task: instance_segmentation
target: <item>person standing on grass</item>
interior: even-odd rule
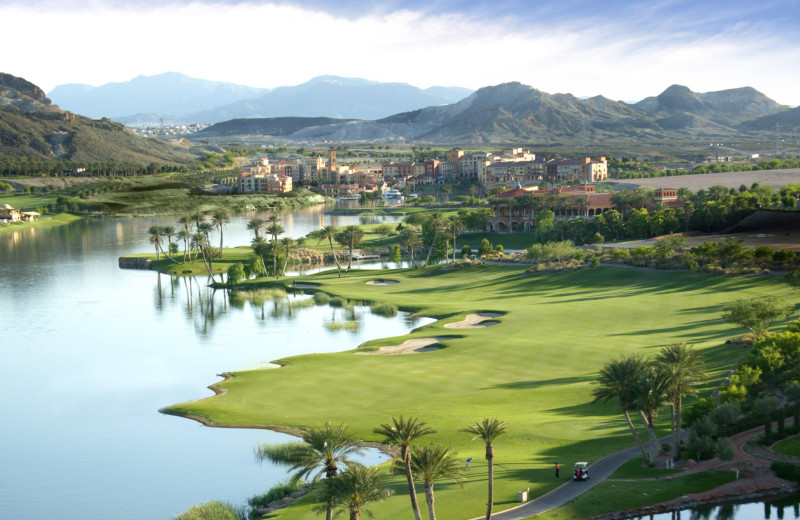
[[[560,478],[559,474],[560,468],[559,464],[556,461],[555,466],[555,476],[556,478]]]

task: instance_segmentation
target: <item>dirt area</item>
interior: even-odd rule
[[[387,355],[410,354],[428,352],[437,350],[441,347],[429,346],[442,341],[453,338],[439,337],[433,338],[418,338],[408,340],[399,345],[383,346],[378,351],[358,352],[358,354],[369,355]]]
[[[755,182],[761,185],[769,185],[779,188],[787,184],[800,182],[800,169],[784,169],[782,170],[766,170],[701,174],[663,177],[640,179],[614,180],[602,182],[598,184],[609,184],[618,189],[628,188],[636,186],[642,186],[650,188],[657,188],[661,187],[672,188],[686,187],[696,192],[700,189],[707,189],[712,186],[719,185],[737,189],[743,184],[749,188]]]
[[[372,281],[367,281],[366,284],[371,285],[393,285],[399,283],[398,281],[388,280],[370,280]]]
[[[52,186],[56,189],[89,182],[96,182],[103,178],[93,177],[27,177],[4,179],[3,181],[11,184],[16,189],[19,187],[35,186],[37,187]]]
[[[491,326],[499,324],[499,321],[486,321],[503,315],[499,313],[485,312],[466,315],[465,320],[444,325],[445,328],[463,329],[472,328],[477,328]]]
[[[752,248],[762,245],[768,245],[777,250],[788,249],[800,253],[800,229],[794,232],[783,229],[767,229],[756,232],[748,232],[725,234],[684,233],[689,248],[698,246],[705,242],[722,242],[728,237],[739,238],[743,239],[745,247]],[[653,246],[660,237],[620,243],[607,243],[605,247],[622,248],[629,249],[640,245]]]

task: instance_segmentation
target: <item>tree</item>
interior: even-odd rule
[[[282,267],[281,274],[282,276],[286,276],[285,275],[291,248],[294,246],[295,242],[292,238],[288,237],[283,237],[280,242],[283,249],[285,255],[283,269]]]
[[[260,234],[261,229],[263,228],[265,223],[264,220],[258,217],[254,217],[249,221],[247,225],[247,229],[253,231],[256,238],[258,238]]]
[[[639,376],[633,387],[633,397],[635,406],[639,409],[639,413],[647,428],[651,446],[650,445],[651,455],[650,459],[652,462],[659,449],[659,444],[655,432],[655,420],[660,410],[669,400],[669,392],[671,381],[670,376],[666,371],[656,370],[652,367],[647,367]]]
[[[770,296],[750,299],[737,299],[725,305],[723,309],[723,319],[747,329],[753,334],[756,340],[761,338],[768,326],[782,317],[788,318],[793,313],[793,307],[785,305],[776,297]]]
[[[426,424],[413,417],[406,419],[401,415],[399,418],[392,418],[391,423],[382,424],[373,430],[376,434],[382,435],[387,443],[400,448],[400,455],[405,468],[406,476],[413,513],[416,520],[421,518],[414,485],[411,462],[411,453],[409,448],[412,442],[422,436],[435,433],[435,430],[429,428]]]
[[[351,265],[353,254],[353,250],[358,247],[363,239],[364,232],[357,226],[352,225],[344,227],[344,229],[335,235],[335,240],[343,246],[348,247],[349,251],[347,270],[351,269]]]
[[[160,259],[161,244],[163,240],[161,229],[161,227],[155,225],[148,228],[149,239],[150,243],[154,245],[157,255],[157,260]]]
[[[282,444],[261,444],[256,447],[255,453],[258,460],[265,460],[290,466],[289,471],[293,473],[291,480],[296,482],[310,477],[314,483],[324,475],[325,480],[326,520],[331,520],[335,498],[333,480],[336,476],[340,466],[350,467],[354,465],[351,457],[363,451],[355,445],[355,441],[349,436],[346,425],[335,427],[329,422],[320,428],[313,428],[306,431],[301,435],[302,441]]]
[[[184,248],[183,263],[186,263],[186,256],[189,249],[189,242],[192,234],[190,230],[185,228],[177,232],[178,237],[184,241]]]
[[[245,272],[244,267],[241,263],[236,263],[232,264],[228,269],[227,274],[227,285],[234,285],[240,281],[245,278]]]
[[[683,343],[664,346],[656,357],[656,362],[659,369],[669,374],[671,382],[669,392],[672,402],[672,414],[671,422],[673,437],[673,453],[676,460],[680,458],[680,447],[679,438],[681,427],[682,397],[697,394],[697,385],[707,380],[708,376],[703,367],[704,360],[692,347]]]
[[[391,226],[387,224],[380,224],[374,228],[374,232],[383,240],[391,234]]]
[[[223,229],[225,225],[230,222],[231,218],[227,211],[223,210],[217,210],[212,214],[211,221],[212,225],[218,229],[220,233],[220,244],[219,248],[220,256],[221,257],[223,253]]]
[[[460,462],[451,449],[440,444],[430,443],[421,447],[414,446],[411,455],[411,466],[414,472],[422,479],[425,489],[426,500],[430,520],[436,520],[434,501],[434,484],[436,480],[451,479],[460,484],[464,476],[464,472]]]
[[[329,240],[330,250],[336,264],[339,278],[341,275],[341,267],[338,256],[334,250],[333,245],[337,232],[335,227],[328,225],[316,231],[309,234],[309,237],[320,241],[325,239]]]
[[[453,240],[452,244],[453,254],[453,263],[457,262],[456,261],[456,238],[457,232],[463,229],[464,223],[460,215],[451,215],[447,220],[447,224],[452,232],[452,236]]]
[[[401,234],[400,241],[400,245],[408,249],[411,257],[412,265],[414,262],[414,251],[423,245],[421,240],[415,231],[408,229],[404,229]]]
[[[273,263],[273,273],[276,278],[278,278],[277,261],[277,256],[279,251],[278,242],[278,237],[286,230],[278,223],[280,220],[276,215],[272,215],[268,218],[271,222],[266,229],[267,233],[271,236]]]
[[[600,371],[599,379],[594,382],[600,386],[593,391],[594,402],[605,402],[614,399],[618,400],[629,428],[635,439],[644,459],[647,460],[647,454],[630,417],[629,410],[635,406],[635,384],[647,370],[647,364],[646,360],[635,354],[607,363]]]
[[[800,270],[796,269],[787,272],[784,277],[785,282],[789,285],[796,291],[799,286],[800,288]]]
[[[473,434],[473,440],[480,439],[485,443],[486,448],[485,455],[488,465],[488,499],[486,516],[486,520],[490,520],[492,515],[493,501],[493,470],[494,448],[493,443],[495,439],[506,431],[505,423],[495,418],[489,419],[484,417],[481,421],[477,421],[461,431]]]
[[[437,211],[432,213],[428,219],[424,224],[424,226],[428,226],[433,233],[433,237],[425,261],[425,266],[429,265],[429,260],[432,252],[436,246],[439,231],[441,230],[444,224],[444,215],[440,212]]]
[[[267,273],[265,258],[269,253],[271,244],[269,244],[265,238],[260,236],[257,236],[252,239],[251,243],[251,247],[256,255],[260,260],[264,275],[268,274]]]
[[[392,246],[391,255],[391,260],[397,263],[401,262],[402,258],[402,255],[401,248],[400,244],[395,244]]]
[[[448,185],[446,185],[442,187],[442,192],[444,196],[445,199],[445,203],[449,203],[449,196],[452,191],[452,187]]]
[[[485,256],[493,252],[493,247],[487,238],[484,238],[479,245],[478,250],[478,254],[481,256]]]
[[[336,517],[342,512],[347,511],[350,520],[359,520],[361,513],[365,513],[370,518],[374,518],[373,514],[364,507],[368,504],[384,500],[391,496],[392,491],[381,486],[384,477],[378,467],[367,468],[359,464],[351,464],[346,470],[334,478],[330,486],[332,497],[332,509],[337,510]]]

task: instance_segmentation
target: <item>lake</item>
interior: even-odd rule
[[[740,504],[728,504],[716,506],[699,507],[678,511],[640,517],[637,520],[796,520],[800,519],[800,496],[794,495],[786,497],[777,498],[756,502]]]
[[[214,499],[240,504],[286,478],[285,469],[255,462],[252,449],[260,442],[282,442],[292,437],[264,430],[208,428],[193,421],[157,413],[165,405],[213,395],[206,387],[219,380],[220,372],[268,367],[271,360],[296,354],[349,350],[366,340],[403,334],[433,320],[401,314],[394,318],[377,317],[358,307],[352,317],[328,307],[305,307],[291,304],[309,296],[297,295],[278,303],[233,305],[226,292],[207,289],[205,277],[174,278],[149,271],[119,270],[118,256],[151,250],[146,231],[153,224],[177,226],[174,218],[93,218],[53,229],[32,229],[0,236],[0,301],[3,305],[0,347],[4,384],[0,406],[3,416],[0,425],[0,518],[27,520],[56,517],[63,520],[117,520],[168,519],[192,505]],[[358,216],[328,216],[318,207],[283,214],[281,224],[295,239],[328,224],[339,226],[363,222]],[[251,237],[245,226],[250,216],[235,216],[224,231],[226,246],[249,244]],[[358,331],[332,331],[322,322],[353,318],[359,323]],[[384,456],[372,451],[365,462],[384,461]],[[384,222],[399,221],[385,216]]]

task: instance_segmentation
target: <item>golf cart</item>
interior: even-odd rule
[[[589,478],[588,466],[588,462],[576,462],[574,468],[574,472],[573,479],[577,481],[581,481],[588,480]]]

